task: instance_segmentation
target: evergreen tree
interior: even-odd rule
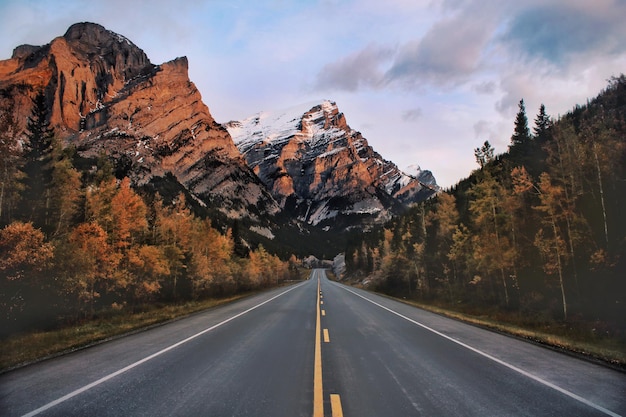
[[[528,119],[527,119],[524,101],[525,100],[521,99],[518,105],[519,110],[516,116],[514,132],[511,138],[511,148],[521,145],[524,145],[529,143],[531,139],[531,135],[530,131],[528,127]]]
[[[474,149],[475,158],[481,169],[494,160],[494,154],[495,150],[488,141],[485,141],[482,147]]]
[[[541,103],[538,115],[534,120],[535,124],[533,128],[533,132],[535,139],[542,142],[546,140],[551,123],[550,117],[546,113],[545,105]]]
[[[54,132],[49,123],[48,110],[45,94],[42,90],[33,100],[33,107],[26,128],[26,136],[28,140],[26,144],[25,163],[23,168],[25,176],[22,202],[23,206],[22,214],[25,216],[26,220],[33,221],[35,226],[42,228],[45,232],[49,232],[51,224],[50,211],[51,192],[50,187],[52,181],[53,163],[53,142]]]

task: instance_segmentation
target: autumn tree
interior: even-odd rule
[[[98,223],[108,235],[113,233],[114,221],[112,210],[112,201],[117,192],[118,186],[117,180],[112,177],[95,185],[88,186],[86,190],[85,205],[85,217],[88,221]]]
[[[12,326],[12,322],[16,321],[25,310],[37,307],[33,301],[39,297],[39,292],[47,290],[51,284],[41,273],[46,269],[53,257],[53,245],[45,242],[43,233],[30,223],[14,222],[0,230],[0,310],[2,327]]]
[[[65,259],[65,264],[63,269],[65,289],[68,294],[73,294],[78,303],[77,310],[86,316],[93,316],[95,309],[95,301],[105,292],[114,290],[117,286],[114,278],[114,273],[120,261],[120,256],[109,243],[109,238],[105,230],[97,222],[81,223],[72,231],[69,237],[70,246],[66,249],[69,255]]]
[[[192,280],[194,298],[210,295],[233,293],[235,283],[230,264],[234,251],[234,244],[230,232],[224,235],[212,227],[209,219],[204,220],[196,219],[192,230],[191,241],[190,279]]]
[[[134,306],[151,301],[158,295],[162,287],[162,283],[170,273],[169,264],[162,247],[150,245],[134,245],[127,254],[128,259],[129,279],[126,289],[130,294]]]
[[[111,200],[111,212],[112,224],[111,237],[115,245],[118,250],[125,251],[141,238],[141,234],[145,232],[148,226],[147,219],[147,207],[142,199],[131,187],[129,178],[125,177],[120,183],[117,191]]]
[[[535,239],[535,245],[540,251],[544,258],[544,270],[549,275],[557,274],[562,298],[563,316],[564,320],[567,320],[567,299],[564,280],[564,265],[568,258],[565,246],[564,234],[559,226],[561,219],[565,216],[563,208],[564,194],[563,188],[552,183],[549,174],[545,173],[540,176],[538,188],[541,203],[533,208],[543,213],[542,220],[543,227],[538,232]]]
[[[446,256],[440,256],[444,276],[448,283],[458,284],[458,272],[454,257],[451,258],[447,256],[451,251],[454,244],[454,234],[457,232],[459,223],[459,214],[456,205],[456,198],[451,194],[444,192],[437,195],[437,203],[433,213],[433,217],[437,227],[436,233],[438,244],[437,249],[442,255],[446,253]]]
[[[53,165],[51,186],[53,190],[51,201],[51,211],[53,214],[52,225],[54,229],[53,235],[56,237],[66,235],[69,231],[75,217],[79,210],[79,204],[83,194],[81,180],[81,175],[74,167],[72,163],[73,149],[67,149],[58,151],[59,155],[55,159]]]
[[[563,318],[567,321],[568,307],[564,278],[564,268],[568,258],[562,225],[566,210],[564,206],[565,194],[563,187],[553,184],[548,173],[541,174],[539,182],[536,186],[525,170],[518,170],[513,173],[514,185],[514,193],[521,194],[534,191],[538,194],[540,203],[532,207],[542,214],[540,218],[541,227],[535,235],[534,244],[539,251],[544,262],[543,269],[550,276],[557,275],[561,294],[563,314]]]
[[[170,272],[166,285],[169,297],[173,299],[177,299],[179,295],[179,287],[180,281],[186,274],[191,254],[191,237],[194,220],[194,216],[186,205],[185,197],[182,193],[173,201],[171,206],[165,206],[160,198],[156,200],[154,205],[155,215],[155,232],[156,238],[155,243],[163,248],[163,252],[167,261]]]
[[[504,224],[507,219],[503,212],[502,202],[504,191],[502,187],[489,171],[485,171],[485,175],[471,190],[472,199],[469,207],[475,231],[473,238],[474,258],[477,269],[482,271],[488,277],[493,277],[497,274],[502,285],[505,305],[509,306],[509,298],[508,271],[512,265],[514,254],[510,241],[505,231],[509,228]]]

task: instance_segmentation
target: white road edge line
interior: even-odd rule
[[[513,365],[508,363],[489,354],[446,335],[434,329],[405,316],[366,297],[346,287],[338,285],[341,288],[379,307],[406,320],[457,344],[478,354],[508,368],[533,380],[553,389],[567,396],[591,407],[603,413],[613,417],[622,417],[622,416],[597,404],[541,378]]]
[[[254,310],[307,283],[306,281],[278,294],[271,298],[231,317],[204,330],[159,351],[110,374],[105,376],[66,395],[48,403],[22,416],[23,417],[30,417],[35,416],[57,405],[66,401],[103,383],[132,369],[161,355],[182,345],[225,324]]]

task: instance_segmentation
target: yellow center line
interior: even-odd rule
[[[315,348],[314,371],[314,388],[313,411],[313,417],[324,417],[323,396],[322,373],[321,341],[320,304],[321,304],[320,297],[320,289],[321,285],[319,273],[316,272],[318,280],[318,285],[316,309],[317,309],[316,318],[316,333]]]
[[[325,310],[321,310],[321,315],[323,316],[327,315],[326,314]]]
[[[331,342],[330,341],[328,329],[323,329],[324,342],[327,343]]]
[[[343,413],[342,409],[340,396],[337,394],[332,394],[330,395],[331,407],[332,417],[343,417]]]

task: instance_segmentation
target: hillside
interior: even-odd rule
[[[623,277],[626,270],[626,222],[622,214],[626,207],[626,79],[623,75],[611,80],[607,88],[585,105],[578,105],[560,119],[551,119],[542,107],[536,117],[531,130],[522,100],[515,124],[509,152],[495,156],[488,142],[474,151],[479,168],[455,186],[393,221],[383,230],[352,240],[346,255],[348,274],[386,292],[478,314],[536,324],[558,322],[553,327],[583,338],[610,338],[623,340],[626,335],[626,289]]]

